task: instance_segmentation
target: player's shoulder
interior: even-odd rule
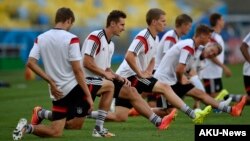
[[[214,32],[213,32],[211,36],[211,38],[218,42],[223,40],[222,36],[218,33]]]
[[[141,36],[146,38],[147,35],[151,33],[149,31],[146,27],[145,29],[140,30],[136,36],[137,38],[137,36]]]
[[[96,36],[100,38],[105,34],[103,30],[104,29],[99,29],[101,30],[96,30],[92,31],[89,35],[89,36],[93,35],[91,36]]]
[[[195,43],[194,42],[192,39],[183,39],[185,40],[181,40],[176,44],[185,44],[191,46]]]
[[[63,36],[63,39],[70,38],[76,38],[77,36],[75,34],[71,33],[68,31],[61,29],[51,29],[49,30],[44,32],[37,36],[39,37],[36,37],[40,39],[43,38],[49,38],[53,37],[62,38]]]

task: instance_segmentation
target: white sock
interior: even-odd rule
[[[111,113],[112,112],[115,112],[115,100],[117,99],[113,98],[110,108]]]
[[[98,116],[98,111],[92,111],[90,115],[90,117],[96,119]]]

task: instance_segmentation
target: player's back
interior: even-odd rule
[[[71,89],[71,88],[77,84],[72,68],[70,61],[79,60],[81,59],[80,50],[79,44],[79,40],[76,36],[64,30],[60,29],[52,29],[38,36],[36,42],[40,51],[45,71],[56,83],[62,90],[63,88],[65,93]],[[74,43],[78,43],[78,44],[73,45]],[[76,48],[72,50],[72,47]],[[74,50],[79,50],[79,51],[74,52],[76,51]]]

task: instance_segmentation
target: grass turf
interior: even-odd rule
[[[16,70],[6,71],[0,70],[0,81],[5,81],[11,84],[11,88],[0,88],[0,140],[12,140],[12,132],[21,116],[30,120],[33,107],[37,105],[41,105],[45,108],[50,109],[51,105],[48,92],[47,85],[44,81],[39,80],[27,81],[24,78],[24,70]],[[194,141],[194,125],[191,119],[179,111],[176,119],[166,131],[159,131],[146,119],[140,116],[138,117],[130,117],[127,122],[121,123],[106,122],[105,125],[110,131],[114,132],[117,136],[113,138],[103,139],[101,140],[132,141],[136,141],[140,140],[147,141],[160,141],[164,140],[185,141]],[[91,133],[95,123],[94,119],[86,119],[84,126],[81,130],[65,130],[63,136],[60,138],[46,139],[37,137],[33,135],[25,135],[23,140],[32,141],[46,140],[47,141],[52,140],[65,141],[72,140],[77,141],[84,140],[91,141],[100,139],[91,137]],[[246,106],[241,117],[232,117],[228,114],[224,113],[220,114],[213,113],[208,116],[203,124],[220,124],[224,125],[233,124],[250,124],[250,107]],[[244,93],[243,81],[242,78],[242,64],[237,65],[231,65],[230,67],[233,73],[232,78],[223,78],[224,86],[229,92],[238,94],[239,93]],[[184,100],[191,106],[193,101],[191,98],[186,97]],[[46,120],[45,124],[50,124]]]

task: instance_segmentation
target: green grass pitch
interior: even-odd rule
[[[24,70],[6,71],[0,70],[0,81],[6,81],[11,84],[11,88],[0,88],[0,140],[5,141],[12,140],[12,132],[21,116],[30,120],[33,107],[37,105],[41,105],[50,110],[51,104],[48,93],[47,84],[43,81],[39,80],[29,81],[25,81],[24,76]],[[159,131],[146,119],[140,116],[138,117],[130,117],[127,122],[121,123],[106,122],[105,125],[110,131],[114,132],[117,136],[113,138],[103,139],[100,140],[130,141],[161,141],[165,140],[170,141],[194,141],[194,125],[191,119],[179,111],[176,120],[171,125],[168,130],[163,131]],[[51,140],[60,141],[90,141],[99,140],[101,139],[91,137],[91,133],[95,123],[94,119],[86,119],[86,120],[82,129],[77,131],[71,130],[65,130],[63,135],[61,138],[51,139],[53,138],[48,139],[40,138],[33,135],[25,135],[23,140],[30,141],[47,141]],[[232,117],[228,114],[223,113],[219,114],[213,113],[208,116],[204,123],[205,124],[250,124],[250,107],[246,106],[241,117]],[[230,78],[223,78],[224,86],[229,92],[238,94],[239,93],[244,93],[242,74],[242,64],[237,65],[231,65],[230,67],[234,75]],[[191,98],[187,97],[184,99],[191,107],[193,101]],[[42,122],[47,124],[50,122]]]

